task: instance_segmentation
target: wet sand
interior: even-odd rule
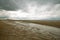
[[[32,23],[25,22],[21,21],[0,21],[0,40],[60,40],[60,28],[55,28],[57,27],[43,25]]]

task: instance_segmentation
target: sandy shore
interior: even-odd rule
[[[0,40],[60,40],[60,28],[58,28],[51,26],[42,25],[33,23],[29,23],[20,21],[21,22],[15,21],[0,21]]]

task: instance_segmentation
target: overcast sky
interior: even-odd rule
[[[60,0],[0,0],[0,19],[7,19],[20,20],[60,20]]]

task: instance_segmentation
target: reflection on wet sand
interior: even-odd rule
[[[60,28],[58,28],[50,26],[43,25],[32,23],[25,22],[21,21],[0,21],[0,40],[60,40]]]

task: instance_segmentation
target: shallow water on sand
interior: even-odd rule
[[[1,34],[0,39],[1,40],[60,40],[60,28],[58,28],[50,26],[42,25],[33,23],[29,23],[21,21],[1,21],[5,24],[10,26],[5,26],[7,27],[3,26],[2,27],[0,30],[0,36]]]

